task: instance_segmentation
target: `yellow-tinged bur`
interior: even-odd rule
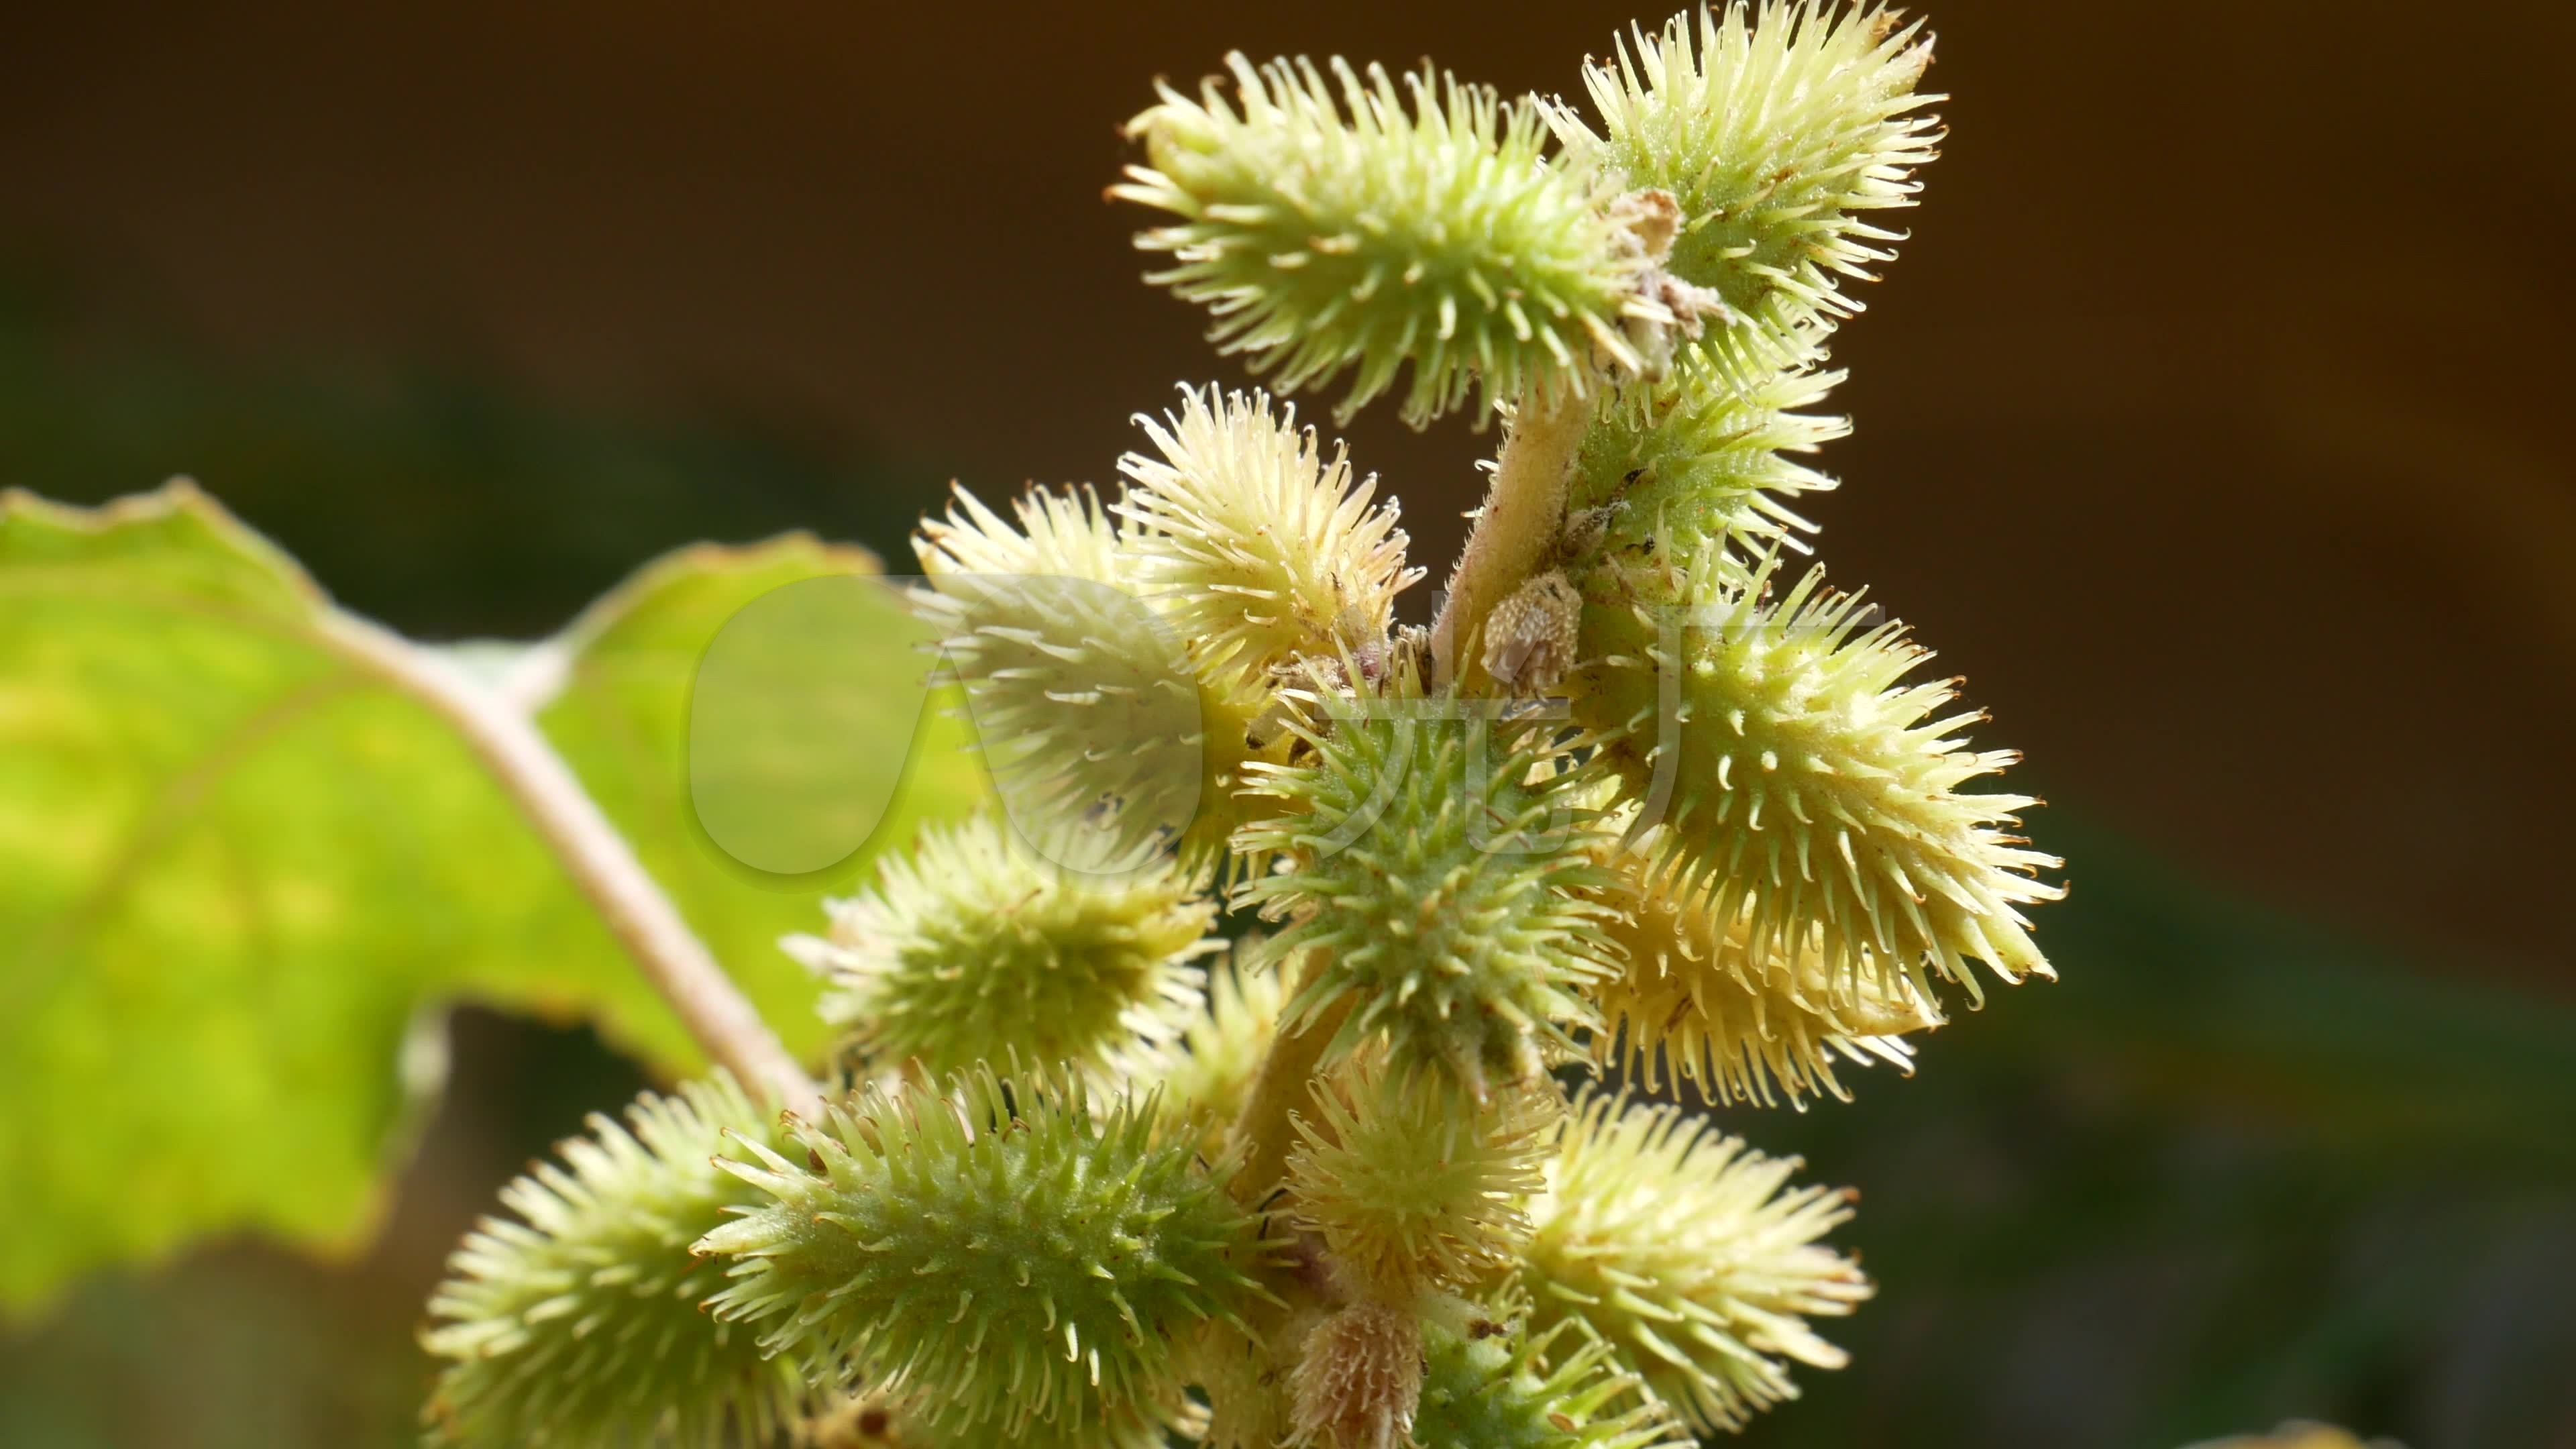
[[[1933,51],[1923,27],[1879,6],[1847,8],[1833,0],[1795,0],[1753,8],[1738,1],[1677,16],[1654,36],[1637,29],[1610,64],[1588,64],[1584,81],[1603,124],[1598,135],[1567,107],[1551,105],[1548,117],[1571,152],[1592,152],[1630,186],[1669,189],[1686,217],[1666,265],[1683,280],[1715,290],[1735,315],[1775,342],[1798,351],[1862,306],[1841,291],[1844,280],[1868,280],[1902,235],[1874,223],[1874,213],[1914,203],[1915,170],[1935,157],[1940,127],[1922,108],[1943,98],[1915,92]]]
[[[713,1163],[729,1132],[774,1146],[784,1139],[774,1109],[756,1103],[721,1074],[664,1097],[647,1092],[630,1108],[627,1126],[594,1114],[589,1135],[560,1145],[561,1164],[543,1163],[501,1191],[515,1219],[485,1218],[450,1259],[448,1277],[431,1299],[424,1348],[446,1364],[426,1414],[432,1443],[515,1449],[530,1445],[701,1446],[769,1442],[805,1401],[811,1365],[792,1355],[766,1359],[753,1331],[711,1319],[699,1305],[724,1285],[723,1270],[692,1255],[689,1245],[762,1195]]]
[[[1393,499],[1372,507],[1375,477],[1356,483],[1341,447],[1327,459],[1313,430],[1296,428],[1293,407],[1274,408],[1264,392],[1219,394],[1185,390],[1180,411],[1164,420],[1138,416],[1160,457],[1129,452],[1118,466],[1131,485],[1114,510],[1127,521],[1146,592],[1207,664],[1260,673],[1302,655],[1327,660],[1383,647],[1392,625],[1395,596],[1422,576],[1405,565],[1406,540]]]
[[[1312,963],[1284,1018],[1298,1029],[1348,1004],[1326,1056],[1337,1060],[1381,1039],[1398,1076],[1437,1073],[1481,1099],[1493,1084],[1525,1080],[1540,1070],[1545,1049],[1575,1050],[1568,1026],[1594,1024],[1576,987],[1608,970],[1598,921],[1606,908],[1586,894],[1607,881],[1587,851],[1599,836],[1583,775],[1558,769],[1562,755],[1545,729],[1468,716],[1453,699],[1427,696],[1407,669],[1378,691],[1316,700],[1328,727],[1288,726],[1312,747],[1311,762],[1256,768],[1253,789],[1275,802],[1275,816],[1237,834],[1237,850],[1280,853],[1290,868],[1240,885],[1236,899],[1290,925],[1259,948],[1258,963],[1271,966],[1303,953]]]
[[[1097,1109],[1078,1076],[1022,1073],[1006,1080],[984,1068],[929,1089],[868,1087],[794,1128],[784,1152],[748,1139],[725,1165],[772,1202],[700,1238],[698,1252],[733,1262],[726,1286],[708,1303],[718,1321],[761,1326],[767,1347],[813,1360],[850,1363],[860,1380],[923,1405],[943,1426],[991,1425],[1005,1437],[1043,1421],[1071,1430],[1126,1409],[1167,1402],[1177,1387],[1174,1340],[1212,1319],[1233,1321],[1266,1295],[1254,1276],[1271,1260],[1260,1222],[1195,1165],[1188,1144],[1153,1141],[1151,1109],[1129,1097]]]
[[[1767,1158],[1676,1109],[1593,1095],[1577,1103],[1547,1170],[1548,1186],[1527,1208],[1534,1226],[1519,1273],[1535,1332],[1548,1333],[1569,1322],[1615,1348],[1652,1394],[1702,1432],[1740,1427],[1752,1413],[1798,1394],[1788,1365],[1841,1368],[1847,1356],[1807,1327],[1809,1317],[1847,1314],[1874,1291],[1856,1264],[1817,1240],[1850,1217],[1853,1193],[1812,1187],[1786,1188],[1798,1160]]]
[[[1194,1144],[1201,1156],[1212,1162],[1221,1156],[1225,1138],[1274,1040],[1286,991],[1278,972],[1242,972],[1229,963],[1210,967],[1206,982],[1207,1010],[1183,1024],[1179,1041],[1139,1062],[1130,1078],[1141,1087],[1152,1085],[1162,1129]]]
[[[1015,821],[1054,850],[1074,850],[1090,825],[1101,838],[1077,851],[1075,863],[1124,865],[1177,836],[1194,855],[1212,850],[1236,822],[1230,810],[1256,722],[1271,701],[1260,680],[1201,665],[1185,637],[1147,601],[1134,547],[1091,492],[1032,492],[1014,501],[1015,525],[961,489],[946,520],[926,519],[914,544],[930,586],[913,594],[916,613],[939,634],[939,648],[964,685],[970,715]]]
[[[1296,1122],[1302,1140],[1288,1154],[1289,1210],[1299,1225],[1319,1235],[1352,1288],[1406,1305],[1428,1290],[1465,1288],[1508,1264],[1529,1226],[1519,1204],[1544,1184],[1540,1169],[1564,1109],[1552,1081],[1502,1089],[1485,1108],[1431,1082],[1406,1082],[1369,1059],[1314,1084],[1314,1111]]]
[[[1833,1069],[1837,1058],[1863,1066],[1876,1059],[1910,1071],[1912,1053],[1903,1036],[1942,1024],[1933,1005],[1904,978],[1863,972],[1847,992],[1816,951],[1751,956],[1742,918],[1724,924],[1645,877],[1646,860],[1623,847],[1611,863],[1623,877],[1622,913],[1604,928],[1625,959],[1620,970],[1591,989],[1605,1028],[1591,1040],[1595,1062],[1629,1068],[1649,1091],[1660,1091],[1665,1069],[1713,1105],[1735,1100],[1773,1104],[1775,1088],[1797,1106],[1819,1093],[1850,1100]]]
[[[825,1019],[845,1029],[847,1050],[876,1065],[909,1065],[935,1078],[987,1061],[1064,1062],[1109,1081],[1137,1057],[1174,1040],[1202,1003],[1192,959],[1219,949],[1207,873],[1157,857],[1126,871],[1098,873],[1069,868],[1032,849],[989,813],[956,824],[928,826],[911,852],[886,858],[874,887],[853,900],[831,902],[829,937],[790,937],[786,949],[824,975],[830,989],[819,1005]]]
[[[1293,1379],[1293,1410],[1287,1443],[1301,1449],[1394,1449],[1407,1443],[1423,1385],[1424,1351],[1422,1328],[1410,1309],[1363,1301],[1334,1312],[1305,1335]]]
[[[1973,751],[1955,736],[1980,714],[1941,711],[1955,700],[1955,681],[1902,682],[1927,656],[1896,623],[1872,621],[1856,596],[1831,592],[1811,569],[1778,601],[1766,600],[1775,569],[1769,561],[1746,578],[1710,545],[1685,569],[1661,553],[1634,561],[1606,559],[1585,573],[1584,666],[1568,679],[1575,717],[1603,743],[1598,758],[1641,804],[1657,890],[1740,931],[1748,957],[1819,958],[1839,1000],[1858,1000],[1864,979],[1877,979],[1885,996],[1900,971],[1928,998],[1930,972],[1983,994],[1967,963],[1980,960],[2005,981],[2055,974],[2030,936],[2021,907],[2063,896],[2031,875],[2059,863],[2006,831],[2033,798],[1961,788],[2018,760],[2011,751]]]
[[[1212,79],[1195,101],[1163,86],[1160,102],[1128,125],[1147,155],[1110,194],[1170,213],[1174,220],[1139,235],[1141,249],[1171,254],[1174,265],[1148,278],[1210,308],[1223,350],[1243,353],[1285,393],[1356,369],[1343,418],[1385,391],[1409,364],[1405,416],[1417,424],[1462,405],[1479,388],[1486,400],[1589,393],[1599,366],[1632,373],[1649,366],[1662,331],[1699,324],[1673,312],[1654,264],[1660,257],[1592,171],[1548,156],[1546,129],[1535,106],[1425,70],[1403,79],[1333,61],[1330,81],[1309,62],[1279,60],[1258,68],[1240,54],[1228,57],[1234,96]]]

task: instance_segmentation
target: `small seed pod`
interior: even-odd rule
[[[935,1079],[990,1061],[1066,1062],[1104,1080],[1115,1079],[1143,1055],[1174,1040],[1202,1003],[1191,960],[1221,947],[1210,933],[1217,905],[1204,893],[1209,876],[1160,857],[1123,872],[1098,873],[1070,868],[1023,843],[989,813],[952,826],[928,826],[911,854],[886,858],[874,887],[855,900],[832,902],[829,938],[792,937],[784,944],[832,987],[819,1006],[825,1019],[846,1029],[848,1050],[876,1065],[907,1065]]]
[[[1551,569],[1528,579],[1489,613],[1483,623],[1482,669],[1509,693],[1523,698],[1549,695],[1575,662],[1582,600],[1563,572]]]
[[[1423,1334],[1413,1312],[1372,1301],[1348,1306],[1327,1318],[1307,1335],[1293,1380],[1294,1408],[1289,1443],[1303,1449],[1393,1449],[1407,1441],[1423,1385]]]
[[[866,1393],[852,1398],[835,1412],[809,1422],[794,1439],[796,1449],[992,1449],[997,1440],[990,1426],[958,1426],[920,1401]],[[1017,1436],[1001,1442],[1019,1449],[1166,1449],[1173,1431],[1197,1443],[1204,1416],[1181,1404],[1132,1407],[1029,1423]]]
[[[1617,404],[1604,409],[1579,446],[1568,487],[1569,534],[1560,551],[1575,576],[1604,556],[1624,557],[1652,550],[1657,540],[1684,557],[1712,543],[1723,547],[1723,557],[1747,570],[1764,554],[1781,549],[1804,551],[1817,526],[1792,507],[1802,496],[1836,489],[1838,480],[1793,460],[1849,433],[1848,418],[1801,411],[1822,401],[1845,374],[1780,360],[1775,349],[1739,333],[1705,342],[1654,386],[1624,389]]]
[[[1563,1346],[1563,1328],[1534,1339],[1518,1339],[1502,1324],[1486,1323],[1492,1334],[1464,1336],[1437,1329],[1429,1332],[1423,1385],[1412,1440],[1419,1449],[1687,1449],[1692,1441],[1660,1406],[1632,1402],[1637,1379],[1620,1370],[1609,1346],[1595,1341]]]

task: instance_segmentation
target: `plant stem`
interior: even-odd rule
[[[687,924],[616,829],[529,717],[450,663],[369,622],[331,612],[320,625],[325,639],[344,656],[389,682],[454,725],[557,856],[613,934],[710,1057],[755,1091],[768,1091],[789,1109],[810,1114],[821,1102],[818,1090]]]
[[[1461,554],[1432,633],[1435,682],[1471,692],[1481,674],[1479,637],[1486,616],[1544,564],[1561,533],[1573,462],[1592,420],[1592,397],[1533,393],[1520,399],[1498,460],[1494,481]]]
[[[1297,1136],[1289,1114],[1308,1106],[1311,1083],[1326,1046],[1340,1028],[1350,1006],[1343,1001],[1298,1031],[1276,1035],[1256,1074],[1229,1136],[1229,1147],[1239,1155],[1232,1182],[1238,1198],[1253,1205],[1263,1202],[1285,1177],[1285,1159]]]

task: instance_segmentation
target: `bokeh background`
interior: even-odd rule
[[[1952,132],[1900,260],[1835,347],[1857,433],[1823,460],[1847,485],[1815,506],[1828,565],[1919,627],[2051,801],[2032,833],[2069,858],[2075,897],[2040,922],[2065,982],[2012,992],[1929,1043],[1917,1080],[1864,1079],[1857,1104],[1729,1122],[1865,1193],[1852,1233],[1883,1293],[1834,1335],[1857,1360],[1746,1436],[1754,1444],[2161,1446],[2306,1414],[2428,1448],[2576,1444],[2576,849],[2576,465],[2564,432],[2576,298],[2564,116],[2576,11],[2545,3],[2068,5],[1942,0],[1934,83]],[[456,0],[434,6],[92,4],[14,14],[0,43],[0,484],[91,502],[187,473],[306,562],[345,603],[423,637],[536,636],[663,547],[805,526],[903,560],[906,526],[955,477],[992,496],[1028,481],[1103,481],[1177,381],[1244,379],[1203,347],[1196,313],[1139,285],[1133,215],[1101,200],[1156,75],[1192,82],[1232,47],[1442,64],[1506,88],[1561,92],[1636,12],[1619,3],[961,6]],[[588,1035],[468,1012],[456,1024],[455,1082],[378,1236],[356,1260],[318,1265],[248,1242],[95,1283],[41,1321],[0,1328],[0,1442],[15,1446],[369,1445],[405,1442],[427,1370],[409,1339],[442,1254],[504,1176],[638,1079]],[[1381,410],[1346,430],[1359,463],[1402,499],[1421,559],[1453,552],[1486,445],[1460,422],[1413,434]]]

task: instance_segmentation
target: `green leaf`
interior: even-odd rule
[[[88,1268],[163,1255],[201,1234],[248,1229],[311,1245],[347,1244],[365,1232],[406,1108],[403,1047],[424,1012],[460,995],[596,1021],[611,1040],[676,1073],[700,1057],[510,800],[449,724],[333,641],[329,600],[294,564],[185,483],[92,511],[0,494],[0,1102],[0,1191],[12,1228],[0,1237],[0,1311],[27,1309]],[[816,988],[773,942],[820,920],[817,899],[923,816],[961,813],[981,790],[952,725],[921,710],[915,632],[867,553],[792,535],[749,548],[692,548],[645,569],[553,643],[514,653],[476,648],[473,671],[523,702],[788,1045],[811,1056],[825,1030],[809,1010]],[[817,642],[813,666],[761,675],[765,696],[730,695],[736,715],[838,731],[832,775],[767,780],[747,798],[787,818],[830,788],[871,790],[886,819],[850,840],[834,868],[787,880],[729,860],[698,825],[689,787],[690,684],[700,655],[744,606],[787,585],[832,590],[841,633]],[[800,641],[772,630],[770,654]]]

